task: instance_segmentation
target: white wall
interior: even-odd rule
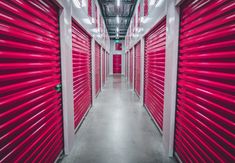
[[[106,49],[106,51],[110,52],[109,63],[109,73],[113,75],[113,54],[122,54],[122,74],[125,74],[125,51],[133,47],[133,45],[143,38],[146,33],[163,17],[167,15],[167,31],[166,50],[165,89],[164,87],[165,93],[164,100],[167,101],[164,105],[163,130],[163,141],[166,152],[169,156],[173,156],[174,130],[176,85],[177,68],[178,42],[178,34],[177,30],[179,29],[178,24],[179,15],[176,7],[175,6],[176,1],[179,2],[179,0],[159,0],[156,6],[145,20],[150,20],[146,23],[142,23],[143,31],[139,32],[131,41],[130,47],[125,48],[125,41],[121,41],[123,50],[119,51],[115,51],[115,44],[114,40],[106,42],[105,42],[92,30],[95,28],[93,24],[86,24],[87,17],[85,14],[86,8],[78,9],[72,0],[57,0],[56,2],[60,5],[61,9],[60,18],[60,36],[65,39],[61,39],[61,57],[62,63],[61,67],[62,73],[63,105],[64,136],[64,148],[65,154],[69,154],[74,144],[74,122],[72,118],[74,114],[73,103],[73,92],[72,83],[73,79],[72,70],[72,49],[71,26],[71,17],[73,17],[83,28],[89,30],[87,31],[92,37],[92,66],[93,101],[95,100],[94,95],[95,78],[94,71],[94,42],[96,41],[100,43],[102,47]],[[140,55],[144,56],[143,44]],[[143,82],[143,74],[140,80]],[[143,72],[144,66],[142,66],[142,74]],[[143,85],[141,87],[143,93]],[[143,62],[143,57],[142,57],[142,64]]]
[[[62,76],[61,74],[62,81],[63,111],[63,129],[64,137],[63,135],[64,141],[64,152],[66,155],[69,154],[72,149],[74,142],[75,137],[74,126],[74,118],[70,118],[70,117],[74,117],[74,113],[73,86],[73,81],[72,54],[72,45],[71,14],[71,3],[66,2],[66,1],[61,0],[57,2],[60,4],[58,5],[62,6],[62,8],[60,14],[60,36],[64,39],[60,39],[61,53],[61,70]]]
[[[74,143],[75,134],[74,125],[74,118],[73,87],[73,80],[72,57],[72,18],[76,20],[82,28],[86,30],[86,31],[92,38],[91,50],[92,60],[92,97],[94,103],[95,99],[95,77],[94,73],[95,69],[94,67],[95,51],[95,41],[99,43],[106,51],[110,52],[110,42],[109,37],[105,39],[105,32],[101,33],[99,29],[96,28],[95,24],[92,20],[92,18],[87,15],[87,4],[79,7],[77,4],[77,0],[54,0],[60,8],[60,18],[59,16],[60,23],[60,27],[61,45],[61,63],[62,79],[63,113],[64,147],[64,151],[66,155],[70,153],[73,147]],[[97,0],[92,1],[97,4],[98,12],[100,13],[99,6]],[[104,30],[107,32],[106,27]]]
[[[149,4],[149,12],[148,16],[145,16],[141,15],[141,17],[140,26],[134,30],[138,32],[133,33],[131,32],[130,31],[130,26],[129,26],[127,34],[130,34],[131,39],[127,44],[126,50],[128,50],[134,46],[143,36],[151,30],[154,25],[158,22],[166,15],[167,9],[166,5],[167,1],[172,1],[174,4],[175,0],[154,0],[156,1],[154,5],[150,6]],[[137,4],[136,5],[134,13],[137,13],[138,8],[137,10],[139,4],[143,5],[143,1],[145,0],[138,0]],[[133,21],[134,23],[134,17],[132,17],[131,20],[130,24],[132,24]],[[129,35],[126,35],[126,39],[128,36]],[[148,1],[149,3],[152,1]],[[142,13],[143,15],[143,12]]]
[[[95,15],[94,16],[94,11],[92,11],[93,18],[87,16],[87,4],[83,7],[79,8],[76,4],[75,2],[79,0],[67,0],[71,5],[72,8],[71,9],[72,11],[71,16],[87,31],[102,47],[108,51],[110,50],[110,46],[109,48],[110,42],[109,36],[108,39],[105,39],[104,33],[106,32],[107,35],[107,29],[106,29],[104,21],[102,21],[100,22],[104,24],[104,31],[102,34],[100,31],[99,26],[98,24],[98,28],[96,27],[95,23],[96,22],[91,20],[94,19]],[[98,16],[98,23],[99,25],[100,24],[99,15],[101,15],[102,16],[99,5],[97,0],[93,0],[94,4],[96,4],[97,8]],[[86,2],[88,1],[83,1]],[[94,7],[93,8],[94,10]]]
[[[164,109],[163,118],[164,116],[163,123],[163,141],[164,147],[166,151],[169,156],[173,156],[174,148],[174,142],[175,120],[176,102],[177,80],[178,58],[178,53],[179,21],[179,8],[175,6],[175,2],[174,1],[170,1],[168,2],[167,3],[167,17],[166,21],[167,27],[166,36],[166,46],[165,67],[165,73],[164,94]]]
[[[179,8],[175,5],[180,3],[184,0],[158,0],[155,4],[149,8],[149,15],[145,17],[141,16],[142,20],[139,28],[134,30],[136,33],[130,33],[130,35],[126,37],[125,43],[126,47],[126,51],[130,49],[141,39],[141,75],[141,95],[140,99],[141,103],[143,102],[144,82],[144,37],[162,18],[166,16],[166,45],[165,68],[165,72],[164,95],[164,102],[163,125],[163,132],[162,130],[163,145],[167,156],[172,157],[174,152],[174,141],[175,119],[176,97],[177,70],[178,50],[178,41],[179,19]],[[138,0],[134,13],[136,13],[138,4],[143,2],[143,0]],[[126,41],[129,37],[131,37],[130,41]],[[133,23],[133,16],[131,20]],[[130,32],[130,26],[128,30]],[[133,71],[134,69],[134,63],[133,65]]]
[[[111,55],[116,54],[121,54],[122,56],[122,75],[126,74],[125,73],[125,46],[124,42],[125,44],[124,40],[120,40],[120,43],[122,43],[122,51],[119,51],[115,50],[115,40],[110,40],[110,51],[109,66],[109,74],[112,75],[113,75],[113,56]]]

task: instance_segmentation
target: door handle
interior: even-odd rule
[[[57,84],[55,87],[55,88],[57,92],[61,92],[62,88],[62,84]]]

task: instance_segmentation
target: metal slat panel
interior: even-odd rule
[[[73,20],[72,23],[72,41],[73,63],[73,84],[74,106],[74,128],[76,129],[80,123],[85,114],[91,105],[92,101],[91,88],[91,39],[89,35],[79,26],[75,20]]]
[[[114,54],[113,57],[113,73],[116,73],[121,74],[122,64],[121,66],[122,62],[122,55],[116,54]]]
[[[96,90],[96,96],[97,96],[101,89],[101,64],[100,66],[101,60],[101,56],[100,51],[101,47],[96,41],[95,44],[95,78],[96,88],[95,86]]]
[[[165,68],[165,53],[166,31],[166,18],[165,18],[160,22],[146,35],[145,42],[145,67],[144,88],[144,103],[147,108],[152,115],[155,121],[162,131],[163,119],[164,95],[164,90]]]
[[[135,66],[134,74],[135,72],[134,79],[134,89],[137,95],[140,96],[140,72],[141,68],[140,65],[141,67],[140,62],[140,49],[141,51],[140,46],[140,42],[136,44],[135,47],[135,64],[134,68]]]
[[[175,132],[175,151],[183,162],[235,162],[234,148],[235,132],[234,128],[235,120],[235,60],[235,28],[234,24],[235,20],[235,2],[228,0],[221,0],[215,1],[211,0],[203,1],[192,1],[188,0],[181,4],[179,57],[177,91],[176,129]]]
[[[130,78],[129,76],[130,82],[130,86],[132,89],[133,83],[133,51],[131,48],[130,53],[130,74],[129,72]]]
[[[63,148],[63,133],[61,101],[61,92],[56,90],[56,86],[61,83],[60,57],[58,9],[51,1],[28,1],[18,0],[16,1],[0,1],[0,40],[1,44],[0,51],[0,121],[1,128],[0,137],[0,162],[54,162]]]

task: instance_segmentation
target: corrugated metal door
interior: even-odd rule
[[[165,53],[166,31],[166,20],[164,17],[163,20],[160,22],[146,35],[145,40],[145,67],[144,88],[144,104],[149,111],[153,117],[159,128],[162,130],[163,120],[164,95],[164,89],[165,67]]]
[[[131,47],[130,54],[130,73],[129,74],[130,86],[132,89],[133,83],[133,50]]]
[[[234,138],[235,132],[234,128],[235,120],[235,43],[235,2],[230,0],[215,1],[213,0],[205,1],[186,1],[182,4],[181,9],[179,56],[177,102],[175,140],[175,150],[183,162],[235,162],[234,148],[235,144]]]
[[[114,54],[113,57],[113,73],[119,73],[120,75],[121,71],[122,65],[121,67],[122,61],[122,55],[116,54]]]
[[[140,72],[141,68],[140,59],[140,42],[136,44],[135,47],[135,61],[134,68],[135,66],[134,71],[135,75],[134,76],[134,89],[137,95],[140,96]]]
[[[73,65],[73,84],[74,106],[74,124],[75,130],[79,124],[87,111],[91,105],[92,101],[91,92],[91,39],[89,35],[79,26],[75,20],[73,20],[72,23],[72,43]]]
[[[105,51],[103,48],[102,53],[102,85],[106,84],[105,83],[106,78],[104,77],[106,77],[105,72],[105,62],[106,64],[105,59]]]
[[[58,8],[50,1],[6,1],[0,1],[0,93],[0,123],[1,127],[0,138],[0,162],[53,162],[57,157],[63,148],[63,135],[62,114],[61,89],[60,51],[59,36]]]
[[[96,92],[96,96],[97,96],[101,89],[101,56],[100,52],[101,48],[99,44],[96,42],[95,43],[95,83],[96,87],[95,85],[96,90],[95,88]]]

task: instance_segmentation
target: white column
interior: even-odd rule
[[[91,43],[91,69],[92,69],[91,71],[92,75],[91,73],[92,77],[92,104],[93,102],[92,106],[93,105],[96,97],[95,90],[96,83],[95,82],[95,40],[96,39],[92,38]]]
[[[110,75],[113,75],[113,55],[111,51],[109,58],[109,62],[110,68],[109,66]]]
[[[125,75],[125,55],[124,51],[122,51],[121,56],[122,57],[121,62],[122,62],[121,65],[121,72],[122,70],[121,74],[124,75]]]
[[[163,144],[167,155],[171,157],[173,156],[174,146],[174,139],[175,121],[176,99],[177,83],[177,79],[178,57],[178,41],[179,33],[178,35],[179,27],[179,11],[176,7],[175,4],[175,0],[170,0],[172,1],[167,1],[167,14],[166,29],[167,27],[166,34],[166,46],[165,67],[165,81],[164,94],[165,92],[164,99],[164,103],[163,124]]]
[[[143,105],[144,97],[144,62],[145,48],[144,50],[145,46],[145,40],[143,36],[141,39],[140,46],[141,50],[140,48],[140,58],[141,62],[140,64],[141,68],[140,72],[141,70],[140,75],[140,99],[141,105]]]
[[[133,46],[132,49],[132,55],[133,57],[132,64],[133,62],[132,66],[133,64],[132,70],[133,68],[133,75],[132,73],[133,77],[133,80],[131,89],[134,90],[135,80],[135,46]]]
[[[107,66],[106,62],[107,64],[107,59],[106,55],[107,51],[105,50],[104,54],[105,60],[104,61],[105,67],[104,74],[105,72],[105,77],[106,81],[105,82],[107,81],[107,75],[106,77],[107,70]]]
[[[71,151],[74,143],[74,113],[73,92],[73,78],[72,57],[72,46],[71,17],[71,5],[69,2],[60,0],[62,1],[58,1],[58,2],[62,7],[60,14],[60,33],[61,59],[61,65],[62,81],[63,113],[63,122],[64,142],[64,152],[67,156]]]
[[[103,80],[103,63],[104,65],[103,60],[103,48],[101,45],[100,52],[100,60],[101,58],[100,63],[100,67],[101,65],[100,70],[100,74],[101,76],[100,75],[101,83],[101,91],[103,88],[103,83],[104,85]]]

